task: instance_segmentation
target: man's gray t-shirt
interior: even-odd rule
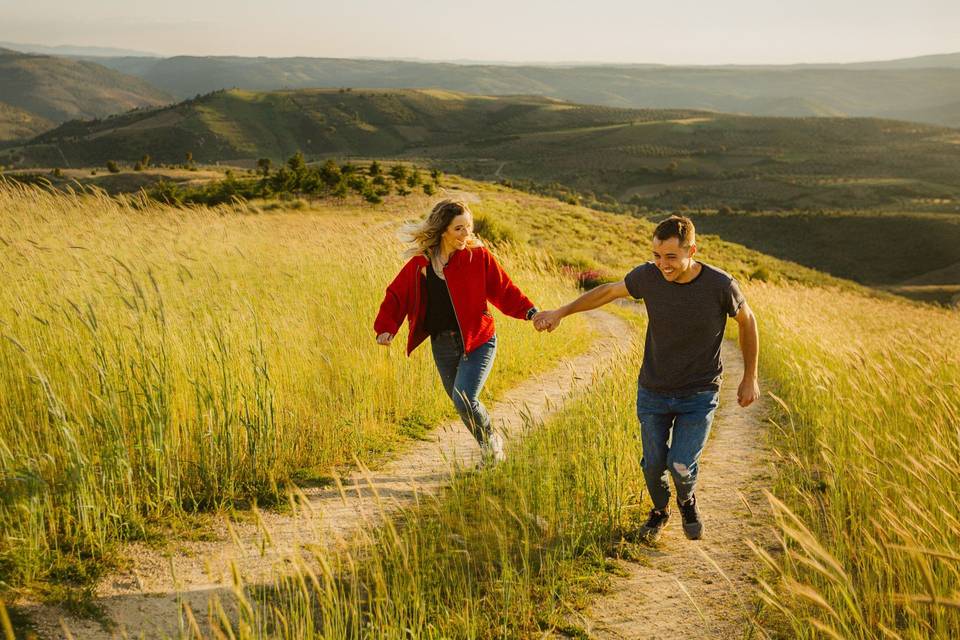
[[[639,378],[639,386],[654,392],[679,395],[701,391],[719,389],[722,374],[721,347],[727,316],[735,317],[745,300],[735,279],[726,272],[702,263],[700,273],[690,282],[680,284],[667,281],[653,262],[648,262],[633,269],[624,280],[630,296],[644,301],[648,316],[644,356]]]

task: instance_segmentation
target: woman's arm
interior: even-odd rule
[[[535,305],[513,282],[491,254],[486,249],[482,248],[485,265],[485,282],[487,299],[506,315],[520,319],[526,319],[527,314]]]
[[[408,304],[412,284],[416,269],[415,261],[411,259],[401,270],[388,286],[374,323],[374,330],[377,335],[377,342],[382,345],[388,346],[398,331],[409,311]]]

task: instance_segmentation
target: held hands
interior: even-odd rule
[[[759,398],[759,387],[757,379],[744,376],[738,388],[738,402],[741,407],[746,407],[750,405]]]
[[[377,343],[382,346],[389,347],[391,344],[395,334],[385,332],[380,334],[376,338]]]
[[[535,314],[532,320],[537,331],[541,332],[545,331],[552,332],[559,326],[562,320],[563,316],[559,310],[545,310]]]

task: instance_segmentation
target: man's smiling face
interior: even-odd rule
[[[684,282],[694,264],[693,256],[696,251],[696,245],[685,247],[681,246],[679,239],[674,236],[665,240],[653,238],[653,250],[654,262],[665,279],[670,282]]]

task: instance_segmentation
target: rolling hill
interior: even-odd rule
[[[658,65],[547,66],[470,64],[317,58],[209,57],[180,56],[162,59],[142,57],[103,57],[96,61],[124,73],[134,75],[183,99],[223,88],[266,90],[331,87],[410,88],[435,87],[470,93],[501,95],[542,95],[582,103],[641,108],[686,108],[774,116],[813,116],[822,115],[880,117],[896,114],[898,118],[953,126],[960,118],[956,105],[960,98],[960,53],[889,61],[828,65],[681,67]]]
[[[539,97],[491,97],[432,90],[316,90],[257,92],[235,90],[216,93],[161,109],[141,110],[93,122],[70,122],[6,152],[4,165],[19,158],[21,166],[101,165],[109,159],[132,162],[147,153],[159,162],[182,162],[188,152],[199,162],[254,163],[259,156],[282,160],[300,149],[310,158],[354,156],[427,159],[444,169],[476,177],[552,183],[611,202],[618,201],[648,208],[731,207],[746,210],[905,207],[953,211],[960,200],[960,178],[954,169],[960,162],[960,133],[953,129],[887,120],[832,118],[764,118],[685,110],[644,110],[575,104]]]
[[[29,139],[44,131],[51,129],[55,126],[54,122],[23,109],[0,102],[0,141]]]
[[[0,132],[8,132],[1,140],[22,137],[15,132],[32,134],[61,122],[81,118],[96,118],[141,107],[154,107],[171,102],[171,96],[141,80],[91,62],[73,60],[69,58],[21,53],[0,48],[0,101],[21,113],[20,117],[4,114],[0,115],[5,120],[24,122],[29,120],[30,124],[22,124],[19,129],[11,125],[0,125]]]

